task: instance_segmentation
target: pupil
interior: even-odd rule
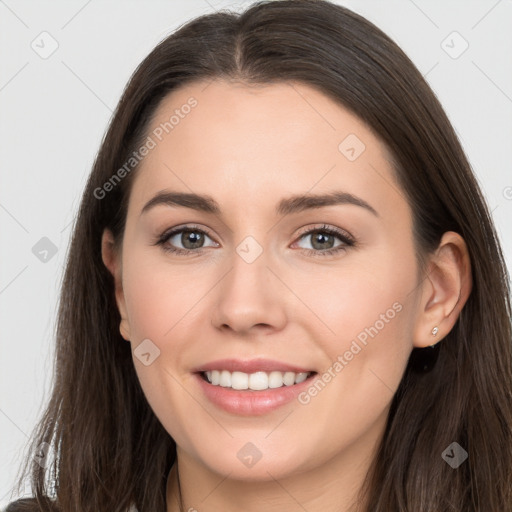
[[[327,239],[332,238],[332,235],[320,233],[317,233],[313,238],[313,244],[312,242],[313,247],[317,248],[321,249],[325,249],[325,243]],[[319,240],[320,243],[318,247],[316,247],[316,245]],[[324,242],[324,245],[322,245],[322,242]]]
[[[190,231],[185,231],[182,235],[182,240],[183,246],[189,249],[197,248],[201,246],[201,242],[203,241],[204,235],[201,233],[194,232]],[[192,246],[187,246],[188,242],[191,242]]]

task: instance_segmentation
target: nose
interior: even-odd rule
[[[283,329],[286,323],[287,302],[290,298],[286,288],[276,276],[277,272],[269,260],[265,251],[253,261],[247,260],[234,251],[230,261],[231,267],[218,284],[212,318],[212,325],[220,330],[233,332],[239,335],[249,335],[253,333],[261,333],[266,334]]]

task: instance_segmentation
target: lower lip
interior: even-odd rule
[[[275,410],[282,406],[291,402],[305,389],[310,386],[317,373],[311,375],[303,382],[289,386],[282,385],[282,387],[258,391],[246,390],[234,390],[234,389],[211,384],[204,379],[199,372],[195,376],[203,392],[210,401],[217,406],[230,413],[246,416],[261,415]]]

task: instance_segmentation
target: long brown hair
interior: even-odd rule
[[[22,473],[30,475],[35,497],[11,504],[9,511],[115,512],[127,510],[133,503],[140,512],[165,511],[165,480],[176,458],[176,445],[149,407],[136,376],[129,344],[120,335],[113,279],[101,260],[101,234],[107,226],[121,243],[129,194],[136,166],[102,199],[96,193],[125,163],[147,135],[148,123],[163,98],[178,87],[196,80],[227,78],[258,85],[295,80],[314,87],[362,119],[391,151],[398,183],[412,208],[415,246],[420,263],[436,248],[444,231],[457,231],[466,241],[472,265],[472,291],[452,331],[439,343],[437,362],[429,372],[418,371],[418,349],[414,349],[397,392],[393,398],[384,437],[363,488],[368,512],[512,512],[512,349],[510,292],[504,259],[487,206],[458,139],[442,107],[417,68],[391,39],[363,17],[325,0],[275,0],[255,3],[241,14],[220,11],[191,20],[160,43],[138,67],[122,95],[87,182],[73,232],[59,303],[53,391],[45,412],[34,433],[31,454],[43,446],[54,452],[54,463],[45,470],[39,460],[27,456]],[[440,455],[455,441],[469,454],[467,460],[454,470]]]

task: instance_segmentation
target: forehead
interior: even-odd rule
[[[263,210],[267,202],[273,207],[283,195],[318,193],[340,188],[363,197],[377,209],[386,210],[393,203],[404,200],[398,189],[387,149],[361,120],[317,89],[301,83],[291,82],[251,86],[237,82],[216,80],[187,84],[164,98],[156,111],[148,131],[154,145],[137,172],[130,200],[139,204],[161,190],[167,189],[213,195],[219,203],[240,213],[253,213]],[[402,204],[405,213],[408,205]]]

